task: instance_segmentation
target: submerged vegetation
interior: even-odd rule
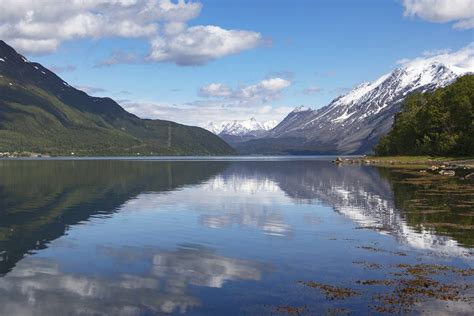
[[[474,156],[474,75],[467,75],[460,78],[455,82],[448,86],[429,93],[416,93],[407,97],[402,106],[402,111],[395,116],[393,128],[386,136],[382,137],[374,149],[375,153],[382,156],[393,155],[422,155],[445,156]]]
[[[367,311],[385,314],[409,314],[419,311],[426,304],[431,304],[436,301],[445,303],[452,302],[465,303],[469,305],[472,300],[471,292],[474,287],[472,280],[474,268],[462,269],[446,265],[426,264],[413,264],[401,263],[385,265],[378,264],[373,268],[378,269],[383,266],[386,271],[385,277],[377,279],[365,279],[352,282],[351,287],[344,287],[312,281],[298,281],[297,283],[311,289],[317,289],[323,293],[326,300],[331,301],[335,300],[339,301],[357,298],[364,305]],[[293,315],[313,315],[314,311],[309,306],[295,307],[285,305],[275,308],[277,312]],[[350,309],[343,308],[337,308],[338,314],[352,313]],[[326,314],[333,314],[334,310],[328,309]]]
[[[402,213],[407,223],[417,231],[435,230],[437,234],[451,237],[461,244],[468,247],[474,246],[474,179],[467,179],[461,178],[461,174],[452,177],[442,176],[436,173],[438,171],[428,172],[421,172],[415,169],[399,169],[379,168],[381,176],[389,180],[394,194],[395,207]],[[465,170],[470,174],[471,170]]]

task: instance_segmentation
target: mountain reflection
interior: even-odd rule
[[[48,242],[62,236],[70,226],[85,221],[94,216],[107,216],[115,212],[127,201],[143,192],[162,192],[171,191],[183,186],[197,184],[205,181],[225,169],[227,162],[195,162],[191,164],[184,162],[163,162],[157,163],[133,161],[0,161],[0,275],[8,272],[25,254],[37,249],[45,248]]]
[[[336,166],[326,161],[244,161],[238,162],[198,161],[165,162],[141,161],[0,161],[0,273],[4,274],[10,271],[24,255],[47,247],[48,243],[65,234],[69,227],[87,221],[94,216],[111,216],[114,212],[137,211],[168,205],[172,208],[185,201],[198,216],[198,223],[208,228],[225,229],[235,226],[256,229],[266,235],[288,238],[294,236],[297,230],[290,220],[293,215],[288,207],[297,204],[311,205],[321,203],[331,206],[335,211],[352,220],[362,227],[393,235],[399,242],[415,248],[429,250],[442,254],[461,256],[468,255],[473,244],[472,229],[456,228],[453,223],[461,223],[473,227],[473,216],[464,209],[457,209],[454,205],[474,205],[473,193],[464,188],[460,194],[453,193],[460,188],[456,179],[420,185],[412,183],[406,183],[398,173],[367,166]],[[318,221],[313,214],[302,214],[307,223]],[[417,209],[415,201],[424,201],[423,209]],[[450,188],[450,195],[439,189],[444,185]],[[440,213],[425,213],[441,207]],[[452,224],[447,228],[440,225],[445,223]]]
[[[432,201],[428,191],[423,196],[423,186],[410,185],[399,181],[398,173],[369,166],[336,166],[324,161],[262,162],[235,163],[218,176],[219,186],[214,186],[219,192],[225,183],[232,183],[226,188],[233,188],[240,193],[241,186],[252,192],[266,191],[267,186],[272,192],[278,188],[298,203],[325,203],[341,214],[351,219],[363,228],[368,228],[395,236],[399,242],[418,249],[430,250],[443,255],[467,256],[471,253],[467,247],[472,247],[472,229],[448,230],[441,230],[425,225],[426,216],[417,216],[413,213],[423,214],[423,210],[412,207],[411,199],[416,195],[420,199]],[[452,208],[462,200],[466,203],[474,203],[473,191],[470,196],[460,194],[457,198],[451,194],[440,192],[441,201],[437,200],[427,207],[434,209],[441,205],[448,209],[441,220],[456,213]],[[246,213],[224,211],[220,215],[203,217],[203,224],[213,227],[226,227],[237,221]],[[263,211],[263,206],[251,212],[255,217]],[[432,182],[432,191],[444,183]],[[472,216],[458,216],[465,221],[471,221]],[[276,227],[282,227],[286,224],[280,220]],[[431,221],[436,223],[436,219],[432,216]],[[405,193],[402,197],[395,195]],[[448,202],[446,196],[450,196]]]
[[[100,255],[121,260],[138,260],[148,263],[149,268],[140,274],[115,274],[108,277],[68,273],[57,263],[47,259],[24,258],[11,273],[0,279],[0,315],[69,315],[73,314],[102,315],[139,315],[149,313],[184,313],[190,308],[200,306],[202,302],[189,291],[190,284],[201,287],[220,288],[227,282],[235,280],[260,280],[262,266],[254,262],[226,257],[218,255],[208,248],[192,245],[184,245],[173,251],[157,250],[148,250],[145,254],[141,248],[105,248],[100,250]]]

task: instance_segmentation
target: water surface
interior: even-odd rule
[[[46,160],[0,161],[0,315],[71,315],[75,314],[138,315],[172,314],[209,315],[269,315],[289,313],[312,314],[375,314],[379,313],[448,314],[468,315],[473,307],[473,286],[474,208],[473,185],[457,179],[438,179],[368,166],[336,166],[328,158],[280,159],[247,159],[241,160],[224,159],[160,160]],[[463,286],[462,296],[445,299],[423,293],[415,302],[389,304],[377,295],[398,295],[404,280],[427,278]],[[450,268],[434,275],[406,274],[407,268],[417,266]],[[321,289],[320,284],[353,290],[357,294],[339,298]],[[366,285],[368,280],[394,280],[403,282]]]

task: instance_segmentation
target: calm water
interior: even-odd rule
[[[378,314],[377,305],[384,305],[374,297],[381,293],[397,293],[397,288],[385,285],[366,286],[360,280],[402,278],[400,265],[433,264],[465,269],[474,268],[474,208],[473,185],[456,179],[430,181],[394,171],[367,166],[336,166],[323,158],[319,159],[243,161],[161,161],[145,160],[123,161],[0,161],[0,315],[70,315],[77,314],[136,315],[175,314],[210,315],[273,315],[287,312],[315,315],[330,313]],[[410,305],[404,313],[469,315],[473,307],[473,274],[451,276],[445,273],[431,277],[463,284],[467,297],[448,301],[427,297]],[[314,282],[352,289],[359,294],[347,298],[329,297],[319,288],[299,282]],[[295,311],[285,307],[300,308]]]

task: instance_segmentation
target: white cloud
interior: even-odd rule
[[[160,36],[151,41],[152,51],[148,59],[156,62],[171,61],[179,65],[199,65],[204,64],[210,61],[227,55],[236,54],[242,51],[257,47],[262,41],[261,34],[255,32],[238,30],[226,30],[216,26],[193,26],[177,34],[178,30],[173,29],[172,36]]]
[[[211,83],[211,84],[201,87],[199,91],[199,95],[205,97],[227,97],[231,95],[232,91],[229,87],[224,84],[220,83]]]
[[[2,10],[0,10],[0,37],[22,52],[35,54],[50,53],[56,51],[64,41],[86,38],[99,39],[109,37],[142,38],[149,40],[152,48],[147,60],[154,62],[173,62],[180,65],[199,65],[215,59],[257,47],[262,41],[261,33],[239,30],[227,30],[217,26],[203,25],[188,27],[186,22],[200,15],[202,4],[198,2],[180,0],[176,2],[168,0],[2,0]],[[129,59],[115,59],[111,57],[116,62],[129,62]],[[102,64],[114,64],[106,61]]]
[[[404,14],[407,16],[417,16],[425,20],[438,23],[455,22],[454,28],[463,29],[469,29],[474,28],[474,0],[403,0],[403,4],[405,8]]]
[[[255,84],[242,86],[238,87],[234,89],[222,83],[213,83],[201,87],[198,91],[198,95],[205,98],[186,103],[176,104],[163,102],[159,103],[150,101],[137,100],[133,101],[129,100],[124,100],[121,104],[126,110],[142,118],[163,119],[190,125],[206,126],[208,122],[217,120],[244,120],[254,117],[259,121],[282,120],[293,108],[293,106],[283,106],[274,104],[284,90],[290,86],[291,82],[285,79],[277,77],[263,80]]]
[[[281,120],[295,107],[289,106],[282,106],[260,105],[249,107],[242,107],[220,100],[209,100],[205,102],[194,102],[186,104],[178,104],[162,102],[160,103],[148,101],[125,101],[120,104],[128,111],[142,118],[160,119],[169,120],[184,124],[198,126],[206,126],[208,122],[218,120],[246,120],[253,116],[260,121]]]
[[[474,72],[474,43],[472,43],[457,51],[443,50],[436,50],[432,51],[424,52],[423,57],[420,57],[412,59],[404,59],[397,62],[403,66],[412,67],[420,67],[427,64],[434,63],[441,63],[447,66],[456,73],[461,74],[468,72]]]
[[[265,103],[277,99],[280,95],[282,91],[291,85],[291,81],[277,77],[263,80],[256,84],[252,85],[243,86],[236,89],[232,89],[224,84],[220,83],[214,83],[201,87],[199,91],[199,95],[207,98],[211,97],[222,98],[231,103],[243,105],[252,105]]]

